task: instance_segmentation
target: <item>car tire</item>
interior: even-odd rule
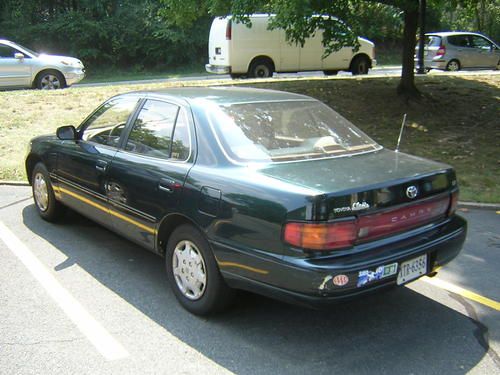
[[[33,169],[31,182],[33,195],[36,209],[39,215],[46,221],[54,222],[60,219],[64,215],[66,208],[63,204],[56,200],[54,192],[47,169],[43,163],[37,163]]]
[[[36,81],[36,88],[43,90],[50,90],[61,89],[66,87],[66,82],[64,76],[59,72],[55,70],[42,71],[42,72],[38,74]]]
[[[453,59],[448,62],[445,69],[447,70],[445,71],[458,71],[461,69],[461,65],[459,61],[455,59]]]
[[[370,63],[369,59],[365,56],[356,56],[351,63],[350,71],[352,72],[352,75],[363,75],[368,74]]]
[[[338,70],[324,70],[323,73],[327,76],[334,76],[338,74]]]
[[[272,77],[274,72],[273,69],[272,63],[270,61],[263,59],[258,59],[251,63],[248,73],[248,76],[252,78],[268,78]]]
[[[217,263],[208,243],[203,234],[192,225],[184,224],[175,229],[169,238],[165,254],[166,268],[168,280],[176,298],[185,309],[196,315],[207,315],[224,310],[232,302],[235,291],[227,286],[219,270]]]

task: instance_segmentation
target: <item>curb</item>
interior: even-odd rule
[[[500,204],[494,203],[487,203],[471,202],[467,202],[459,201],[458,203],[458,207],[461,208],[471,208],[475,209],[492,210],[500,211]]]
[[[458,208],[469,208],[487,210],[495,210],[500,211],[500,203],[488,203],[472,202],[458,201]],[[0,186],[30,186],[27,181],[16,181],[0,180]]]
[[[30,186],[28,182],[26,181],[16,181],[4,180],[0,180],[0,187],[1,185],[10,186]]]

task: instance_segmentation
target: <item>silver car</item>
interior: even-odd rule
[[[10,41],[0,39],[0,87],[4,88],[25,87],[35,87],[41,89],[57,89],[69,86],[82,80],[85,76],[83,63],[79,60],[71,57],[40,54]]]
[[[424,65],[426,70],[437,69],[452,71],[457,71],[461,69],[474,68],[487,68],[500,69],[500,47],[493,41],[482,34],[466,32],[438,32],[436,33],[427,33],[425,42],[424,53]],[[418,46],[415,53],[418,57]]]

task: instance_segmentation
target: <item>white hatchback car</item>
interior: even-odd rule
[[[69,86],[82,80],[85,76],[84,67],[80,60],[71,57],[40,54],[10,41],[0,39],[0,87],[4,88],[25,87],[35,87],[41,89],[59,89]]]

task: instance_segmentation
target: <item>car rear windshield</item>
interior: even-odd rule
[[[425,43],[426,46],[433,47],[439,47],[441,44],[441,37],[437,36],[427,36]]]
[[[342,156],[377,150],[382,147],[344,118],[327,106],[315,100],[305,101],[258,102],[234,104],[217,107],[220,110],[210,111],[211,120],[219,139],[230,158],[239,162],[278,162]]]

